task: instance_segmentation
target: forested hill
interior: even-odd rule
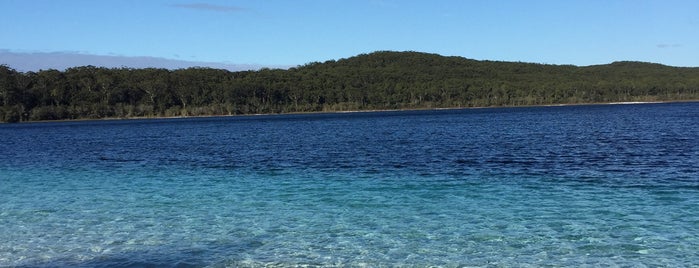
[[[422,108],[531,105],[639,101],[699,100],[699,68],[681,68],[641,62],[616,62],[611,64],[581,67],[569,65],[550,65],[511,62],[481,61],[416,52],[375,52],[345,59],[320,63],[311,63],[286,70],[263,69],[258,71],[232,72],[217,69],[197,68],[174,70],[159,69],[101,68],[90,66],[71,68],[64,71],[50,70],[22,73],[5,66],[0,66],[0,121],[9,122],[64,119],[218,115],[384,109],[413,109]]]

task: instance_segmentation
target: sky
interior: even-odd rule
[[[295,66],[318,61],[334,60],[377,51],[416,51],[481,60],[510,61],[586,66],[627,60],[659,63],[674,66],[698,67],[699,60],[699,0],[396,0],[82,0],[0,0],[0,52],[23,55],[56,53],[121,57],[150,57],[168,60],[251,66]]]

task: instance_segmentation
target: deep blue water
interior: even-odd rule
[[[252,116],[209,118],[0,124],[0,266],[369,266],[699,266],[699,103],[608,105],[293,115]]]

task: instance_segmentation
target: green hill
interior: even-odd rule
[[[667,101],[699,99],[699,68],[681,68],[641,62],[615,62],[610,64],[580,67],[569,65],[551,65],[515,62],[482,61],[417,52],[399,52],[381,51],[333,61],[311,63],[286,70],[263,69],[258,71],[232,72],[217,69],[195,68],[175,70],[157,69],[101,68],[90,66],[71,68],[65,71],[47,70],[36,72],[20,73],[6,66],[0,66],[0,120],[8,122],[42,120],[90,118],[215,115],[389,109],[538,105],[633,101]]]

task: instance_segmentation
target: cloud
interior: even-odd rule
[[[657,44],[659,45],[655,45],[659,48],[675,48],[682,47],[682,45],[680,44]]]
[[[201,10],[207,11],[224,12],[237,12],[245,10],[244,8],[237,7],[233,6],[217,5],[205,3],[190,3],[188,4],[176,4],[170,5],[173,7],[186,9]]]
[[[114,68],[128,67],[129,68],[151,68],[178,69],[193,67],[206,67],[220,69],[225,69],[231,71],[256,70],[263,68],[288,68],[291,66],[269,66],[253,64],[233,64],[217,62],[209,62],[178,60],[155,57],[135,57],[108,55],[99,55],[85,54],[77,52],[16,52],[6,49],[0,49],[0,65],[6,65],[21,72],[45,70],[50,69],[64,70],[68,68],[74,67],[91,65],[99,67]]]

